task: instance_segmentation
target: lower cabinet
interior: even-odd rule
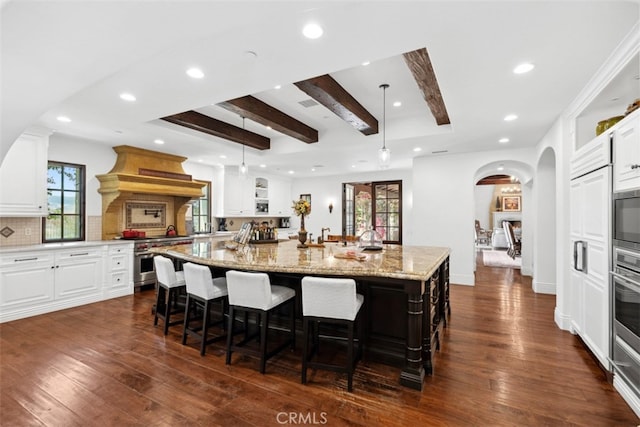
[[[31,252],[8,252],[0,255],[0,322],[4,322],[86,304],[133,293],[133,274],[131,266],[132,244],[121,245],[84,245],[71,249],[44,249]]]

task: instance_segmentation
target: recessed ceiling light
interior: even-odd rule
[[[399,107],[403,104],[399,101],[395,101],[393,104],[394,107]]]
[[[274,86],[274,89],[279,90],[277,89],[281,89],[282,86],[281,85],[278,85]]]
[[[517,66],[513,69],[513,73],[518,74],[523,74],[529,72],[535,68],[534,64],[528,63],[522,63]]]
[[[289,170],[288,172],[289,174],[293,174],[296,173],[292,170]]]
[[[416,147],[412,150],[415,152],[419,152],[422,151],[422,148],[420,147]]]
[[[159,145],[161,145],[165,143],[162,139],[155,139],[154,142],[155,143]]]
[[[200,79],[204,77],[204,74],[202,70],[194,67],[195,68],[189,68],[186,72],[186,74],[192,78],[196,79]]]
[[[69,117],[63,116],[59,116],[58,115],[57,120],[64,123],[68,123],[72,121],[71,120]]]
[[[259,167],[262,168],[266,168],[267,165],[265,164],[260,164]]]
[[[510,141],[509,138],[502,138],[497,142],[502,143],[508,143]]]
[[[356,168],[356,165],[355,164],[350,166],[353,168]]]
[[[497,168],[498,171],[500,171],[504,170],[504,166],[503,165],[499,165]]]
[[[266,124],[265,128],[270,130],[273,128],[271,126],[267,125]]]
[[[311,171],[314,172],[317,170],[314,168],[312,168]]]
[[[510,114],[504,117],[505,122],[506,121],[513,121],[517,119],[518,117],[518,116],[514,114]]]
[[[120,96],[121,99],[129,102],[133,102],[136,101],[136,97],[132,94],[128,93],[121,93]]]
[[[362,64],[362,66],[366,66],[370,65],[370,61],[364,61]]]
[[[219,158],[224,159],[228,158],[227,157],[227,156],[223,154],[219,156]]]
[[[304,26],[303,31],[302,31],[304,36],[310,39],[316,39],[322,36],[323,34],[323,30],[318,24],[314,23],[310,23]]]

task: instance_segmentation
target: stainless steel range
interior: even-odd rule
[[[135,240],[134,249],[134,286],[139,287],[156,283],[156,275],[154,267],[153,258],[154,254],[148,251],[151,248],[176,245],[192,244],[194,239],[190,237],[180,236],[174,237],[142,238],[130,239]]]

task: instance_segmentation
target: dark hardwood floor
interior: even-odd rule
[[[180,342],[181,327],[173,327],[165,338],[160,327],[152,327],[153,289],[131,296],[7,323],[0,325],[0,425],[5,426],[171,426],[184,425],[255,426],[305,424],[387,426],[547,426],[564,425],[591,426],[637,426],[640,421],[612,387],[577,337],[558,329],[552,320],[556,297],[532,293],[530,278],[520,276],[520,271],[507,268],[488,268],[478,265],[476,287],[452,285],[451,292],[452,315],[441,339],[441,348],[435,358],[434,376],[427,378],[422,393],[399,386],[399,369],[364,361],[359,364],[354,377],[354,393],[346,392],[346,376],[325,371],[310,372],[308,386],[300,385],[300,351],[286,351],[268,362],[266,375],[259,374],[257,360],[235,355],[231,366],[224,365],[223,344],[212,344],[202,358],[195,343],[183,347]]]

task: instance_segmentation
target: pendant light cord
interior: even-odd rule
[[[382,131],[383,141],[383,145],[382,149],[386,151],[386,90],[389,86],[389,85],[385,83],[386,84],[381,84],[379,87],[383,89],[383,121]]]

